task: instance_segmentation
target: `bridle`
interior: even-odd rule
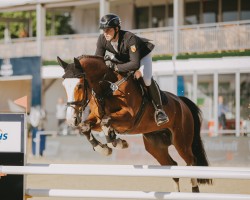
[[[127,75],[120,80],[114,83],[109,81],[105,79],[107,74],[106,72],[103,77],[103,79],[98,83],[100,84],[103,82],[107,82],[110,84],[110,88],[102,95],[97,95],[93,89],[89,87],[86,77],[85,78],[86,74],[84,73],[79,74],[76,76],[72,74],[74,78],[83,78],[83,80],[84,82],[79,84],[84,93],[85,94],[83,99],[79,101],[75,101],[67,102],[66,105],[67,108],[70,107],[74,109],[75,111],[76,117],[75,115],[76,121],[75,125],[76,124],[79,124],[81,121],[83,112],[89,103],[91,98],[89,98],[88,93],[88,89],[92,90],[91,91],[91,95],[95,97],[97,106],[101,108],[101,111],[103,115],[104,113],[104,98],[112,94],[116,91],[119,90],[119,86],[128,80],[128,78],[134,73],[132,72],[128,72]]]
[[[83,90],[84,94],[84,98],[82,100],[76,101],[67,102],[66,105],[67,108],[70,107],[74,109],[76,114],[76,122],[78,122],[80,123],[82,119],[82,114],[85,109],[89,103],[90,102],[90,98],[88,96],[88,87],[89,89],[88,83],[85,77],[85,73],[83,73],[79,75],[75,78],[83,78],[84,83],[79,83],[78,86],[79,87]],[[78,110],[77,108],[78,106]]]

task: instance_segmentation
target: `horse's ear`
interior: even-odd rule
[[[75,66],[77,69],[81,69],[82,70],[81,64],[79,60],[76,58],[74,58],[74,62]]]
[[[66,69],[68,65],[69,64],[65,62],[61,59],[59,59],[61,58],[57,56],[57,60],[60,66],[64,68],[65,69]]]

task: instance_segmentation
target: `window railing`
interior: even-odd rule
[[[178,35],[179,39],[178,50],[179,53],[199,53],[214,52],[250,49],[250,20],[245,21],[240,21],[234,22],[194,25],[180,26],[178,30]],[[42,44],[43,48],[43,60],[55,60],[57,55],[65,59],[71,59],[74,57],[84,54],[93,55],[95,51],[97,40],[99,33],[95,33],[91,34],[80,34],[57,36],[53,36],[45,37]],[[133,30],[132,31],[141,37],[148,38],[155,44],[155,48],[153,51],[153,55],[169,55],[173,54],[174,47],[173,43],[174,39],[172,27],[166,27],[164,28],[141,29]],[[0,41],[0,57],[3,58],[31,56],[37,56],[37,45],[36,38],[21,38],[19,39],[14,39],[7,43]]]

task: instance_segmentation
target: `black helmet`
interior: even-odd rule
[[[119,27],[120,29],[121,22],[120,18],[118,18],[120,17],[114,14],[106,14],[108,15],[104,15],[101,19],[100,22],[99,29],[112,28]]]

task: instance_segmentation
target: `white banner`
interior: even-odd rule
[[[4,121],[6,122],[0,122],[0,152],[21,152],[21,122],[8,122]]]

